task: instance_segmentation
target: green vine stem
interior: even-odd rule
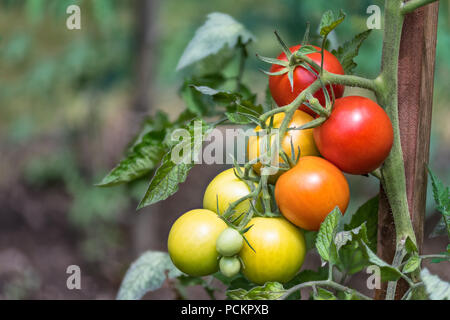
[[[385,109],[391,120],[394,132],[394,139],[391,151],[381,168],[381,182],[384,189],[390,205],[395,223],[397,248],[398,250],[401,242],[408,237],[416,244],[416,240],[409,212],[407,199],[405,171],[400,138],[400,132],[398,114],[398,64],[400,44],[403,22],[404,19],[400,9],[403,4],[401,0],[387,0],[385,3],[385,27],[382,54],[381,72],[376,81],[378,89],[376,93],[378,101]]]
[[[401,8],[401,12],[402,14],[406,14],[411,12],[418,8],[433,2],[437,0],[411,0],[413,1],[403,2],[402,1]]]
[[[308,287],[312,287],[314,291],[317,286],[322,286],[331,288],[351,294],[353,294],[361,299],[366,300],[373,300],[373,299],[355,290],[340,284],[333,281],[333,264],[330,263],[328,269],[328,277],[326,280],[310,281],[299,284],[287,290],[280,299],[283,300],[289,297],[294,292],[302,289]]]
[[[302,283],[298,285],[294,286],[286,291],[280,298],[280,300],[283,300],[287,298],[293,293],[304,288],[311,287],[320,286],[332,288],[337,290],[351,294],[353,294],[359,298],[363,300],[373,300],[373,299],[355,290],[348,287],[335,282],[331,280],[321,280],[317,281],[311,281]]]

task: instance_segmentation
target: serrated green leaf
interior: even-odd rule
[[[211,128],[211,126],[202,121],[193,121],[184,129],[188,130],[190,138],[189,140],[180,142],[182,150],[186,149],[190,150],[187,153],[182,155],[179,162],[175,163],[172,159],[172,152],[175,147],[180,147],[180,144],[175,145],[163,158],[161,166],[156,171],[143,198],[139,204],[138,209],[166,199],[178,190],[178,185],[185,181],[190,170],[194,165],[194,161],[201,149],[201,143]],[[195,127],[199,122],[201,125],[201,136],[195,137],[197,133]]]
[[[326,36],[334,29],[345,19],[346,15],[342,10],[339,11],[339,15],[335,16],[333,12],[330,10],[325,12],[322,16],[321,21],[319,27],[320,31],[320,35],[324,37]]]
[[[155,290],[161,287],[166,278],[166,273],[168,278],[174,278],[179,276],[182,274],[173,264],[168,254],[164,252],[152,251],[148,251],[140,256],[129,268],[121,284],[117,297],[118,300],[137,300],[142,298],[147,292]]]
[[[96,186],[104,187],[117,185],[135,180],[151,172],[158,164],[161,160],[164,154],[167,152],[168,148],[163,142],[168,129],[172,126],[168,119],[167,115],[159,110],[154,117],[146,119],[139,133],[134,139],[125,156],[116,167],[109,172]]]
[[[358,54],[359,49],[363,42],[369,35],[371,33],[371,29],[370,29],[356,35],[352,40],[346,42],[340,47],[336,50],[333,50],[332,53],[337,57],[341,64],[344,69],[345,74],[353,74],[353,70],[357,65],[353,60]]]
[[[450,240],[450,188],[442,183],[433,173],[429,167],[428,169],[432,184],[433,195],[435,200],[436,205],[436,209],[442,214],[442,218],[447,230],[447,234]]]
[[[364,255],[364,253],[360,247],[359,241],[366,243],[368,242],[366,225],[365,221],[363,224],[349,231],[342,231],[337,233],[334,240],[337,253],[337,257],[335,263],[340,270],[349,274],[353,274],[360,271],[368,266],[368,259]]]
[[[392,266],[385,262],[381,259],[362,241],[360,241],[360,246],[364,251],[364,252],[370,263],[374,264],[380,268],[381,278],[382,281],[394,281],[398,280],[401,276],[401,272],[396,268]]]
[[[332,246],[334,246],[333,240],[338,228],[339,222],[342,218],[342,214],[338,207],[337,207],[328,214],[324,221],[321,225],[316,238],[316,247],[323,261],[330,261]]]
[[[334,240],[334,242],[338,251],[344,246],[348,244],[353,241],[357,241],[361,240],[365,242],[366,243],[368,242],[366,224],[364,223],[361,225],[351,230],[347,231],[341,231],[336,233]]]
[[[226,14],[215,12],[208,15],[207,20],[204,25],[198,28],[194,36],[184,51],[179,61],[176,69],[179,70],[185,67],[201,60],[207,57],[218,53],[223,47],[233,48],[238,44],[238,40],[245,44],[255,39],[251,32],[246,29],[243,25],[239,23],[230,16]]]
[[[318,291],[314,294],[313,295],[313,299],[316,300],[337,300],[337,298],[332,292],[322,288],[318,287],[317,290]]]
[[[403,268],[403,273],[410,273],[414,271],[418,268],[419,268],[421,262],[421,258],[417,255],[412,255],[407,261]]]
[[[267,282],[264,286],[260,286],[252,288],[248,291],[242,288],[233,290],[228,290],[226,294],[229,299],[236,300],[275,300],[281,297],[285,292],[283,285],[277,282]]]
[[[379,199],[377,195],[362,205],[351,217],[349,223],[344,226],[344,230],[350,230],[355,228],[359,226],[365,222],[368,240],[367,244],[368,244],[372,251],[376,251],[377,241],[378,217],[378,205]]]
[[[193,85],[192,87],[200,93],[207,96],[211,96],[214,100],[214,102],[222,104],[230,104],[240,100],[241,96],[239,93],[234,93],[226,91],[222,91],[218,90],[205,86],[197,86]]]
[[[442,280],[437,276],[433,275],[429,273],[428,269],[424,268],[420,274],[422,280],[425,286],[426,291],[428,295],[431,300],[450,300],[450,283]]]
[[[156,167],[161,160],[163,156],[167,151],[167,147],[161,143],[165,136],[158,132],[149,132],[140,139],[141,141],[133,146],[124,159],[122,159],[118,165],[110,172],[103,179],[97,186],[103,187],[117,185],[135,180],[147,174]]]
[[[445,235],[447,235],[448,231],[447,230],[447,226],[445,222],[444,217],[441,217],[441,218],[436,225],[430,234],[430,238],[433,238]]]
[[[240,125],[248,124],[252,122],[249,118],[244,115],[237,113],[232,113],[226,112],[225,114],[229,121],[236,124],[242,124]]]
[[[405,243],[404,247],[407,253],[412,254],[416,254],[418,253],[418,249],[417,246],[409,236],[405,239]]]

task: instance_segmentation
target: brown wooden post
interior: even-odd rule
[[[429,157],[434,71],[435,61],[438,8],[439,3],[436,2],[416,10],[405,17],[400,48],[398,77],[399,89],[398,97],[399,109],[400,132],[405,168],[408,204],[418,245],[420,251],[423,243],[423,233],[425,214],[427,179],[426,167]],[[392,262],[395,251],[395,229],[392,215],[384,192],[381,189],[378,223],[378,255],[385,261]],[[396,293],[396,299],[401,298],[407,289],[407,284],[400,280]],[[384,299],[386,288],[386,284],[374,294],[376,299]]]

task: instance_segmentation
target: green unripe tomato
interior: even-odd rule
[[[232,228],[227,228],[223,230],[217,239],[216,244],[216,249],[219,254],[226,257],[233,256],[239,253],[243,246],[243,238],[241,234],[236,230]]]
[[[237,274],[240,270],[241,265],[239,259],[236,257],[222,257],[219,262],[219,264],[220,272],[227,277],[232,277]]]

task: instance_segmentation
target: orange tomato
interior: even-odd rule
[[[298,149],[300,149],[300,157],[320,155],[314,141],[313,134],[313,129],[307,129],[305,130],[288,130],[282,141],[281,148],[289,157],[292,157],[291,141],[294,148],[295,158],[298,156]],[[249,136],[248,151],[249,161],[253,160],[260,156],[260,147],[265,141],[264,137]],[[302,111],[296,110],[290,123],[289,124],[289,128],[299,127],[313,120],[313,117]],[[274,115],[273,124],[273,128],[278,128],[281,126],[282,122],[285,117],[285,113],[278,113]],[[260,174],[261,165],[260,161],[253,166],[254,171],[258,174]],[[281,175],[282,171],[278,171],[278,174],[272,176],[270,180],[273,182]],[[261,131],[261,127],[257,126],[255,132]],[[271,145],[273,144],[275,135],[271,137]],[[279,159],[280,163],[284,163],[281,157]],[[270,118],[266,122],[268,126],[270,122]]]
[[[307,230],[318,230],[321,224],[329,213],[338,205],[342,213],[345,213],[349,202],[350,195],[348,183],[342,172],[338,168],[328,161],[320,157],[308,156],[300,159],[297,165],[280,176],[275,187],[275,197],[278,207],[285,218],[297,226]]]

